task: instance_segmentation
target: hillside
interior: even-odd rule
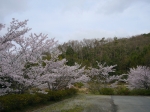
[[[117,64],[116,70],[116,74],[121,74],[126,72],[132,67],[136,67],[137,65],[141,65],[150,66],[150,33],[146,34],[143,34],[135,36],[133,36],[129,38],[121,38],[113,37],[115,38],[110,38],[104,39],[106,38],[98,39],[85,39],[82,41],[70,41],[61,45],[59,45],[59,48],[62,52],[61,58],[66,58],[68,61],[67,65],[74,65],[75,62],[82,64],[83,66],[90,67],[88,66],[96,67],[96,61],[98,61],[102,63],[105,63],[105,61],[107,65],[113,65]]]

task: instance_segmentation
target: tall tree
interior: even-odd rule
[[[78,75],[78,77],[74,77],[78,74],[80,74],[79,70],[80,72],[78,65],[74,66],[74,70],[70,67],[65,65],[66,61],[65,59],[59,60],[58,56],[62,53],[57,49],[56,45],[57,41],[48,38],[47,35],[42,34],[42,33],[38,35],[36,34],[32,34],[27,37],[25,37],[25,35],[30,29],[26,27],[27,21],[28,20],[26,20],[22,22],[17,21],[19,20],[13,19],[7,33],[3,36],[1,36],[0,41],[0,95],[3,95],[11,92],[22,93],[33,88],[33,87],[42,88],[48,87],[50,81],[51,82],[56,82],[57,77],[55,77],[55,73],[57,76],[65,74],[66,78],[72,75],[74,79],[82,77],[82,75]],[[46,53],[50,53],[49,60]],[[72,83],[70,82],[65,86],[67,86]],[[2,27],[2,25],[0,25],[0,30]],[[46,56],[47,59],[42,58]],[[49,78],[52,76],[54,78]],[[66,72],[64,71],[62,70],[66,70]],[[60,73],[63,72],[63,74]]]

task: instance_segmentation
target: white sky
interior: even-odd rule
[[[3,23],[7,25],[11,22],[12,18],[15,18],[22,21],[29,18],[28,27],[32,28],[31,32],[36,33],[41,33],[47,34],[51,38],[56,38],[60,43],[65,42],[69,40],[81,40],[85,38],[89,39],[93,38],[112,37],[116,36],[119,37],[127,37],[143,33],[150,33],[150,0],[0,0],[0,23]]]

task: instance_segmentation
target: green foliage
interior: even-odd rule
[[[131,90],[125,86],[123,85],[120,86],[119,84],[117,88],[102,88],[104,87],[100,88],[100,85],[98,89],[98,86],[96,90],[96,88],[92,89],[94,88],[89,89],[91,93],[95,94],[108,95],[139,95],[146,96],[150,95],[150,90],[144,89],[135,89]],[[93,87],[95,87],[94,85]]]
[[[73,66],[75,63],[74,59],[70,58],[71,59],[68,59],[66,64],[70,66]]]
[[[114,92],[113,88],[102,88],[99,90],[99,94],[106,95],[113,95],[114,93]]]
[[[50,60],[51,58],[51,54],[49,52],[45,52],[44,54],[43,52],[42,60]]]
[[[35,66],[39,66],[37,65],[39,64],[35,63],[28,62],[27,64],[26,62],[25,68],[28,69],[31,67]]]
[[[80,88],[84,86],[84,84],[80,82],[78,82],[74,84],[75,87]]]
[[[74,53],[74,51],[72,47],[70,46],[68,46],[66,51],[66,55],[73,55]]]
[[[131,93],[129,94],[134,95],[143,95],[147,96],[150,95],[150,90],[144,89],[135,89],[131,90]]]
[[[11,94],[3,96],[0,96],[0,111],[3,112],[10,112],[16,110],[22,111],[20,110],[27,108],[29,106],[34,106],[38,104],[42,104],[47,102],[50,101],[58,101],[68,97],[76,94],[77,92],[77,90],[75,89],[66,89],[66,90],[50,91],[49,90],[48,94],[37,93],[35,94]]]
[[[78,44],[77,45],[74,41],[70,41],[62,45],[59,46],[59,47],[62,52],[62,56],[68,60],[69,60],[67,64],[69,65],[73,65],[75,63],[73,62],[82,63],[82,66],[86,66],[87,69],[89,66],[94,67],[96,67],[96,63],[94,62],[98,61],[102,63],[106,62],[108,66],[109,65],[113,65],[117,64],[116,71],[114,74],[118,75],[121,74],[126,73],[129,69],[138,65],[150,66],[150,33],[147,34],[140,35],[129,37],[131,38],[119,38],[115,37],[111,39],[107,39],[103,38],[101,40],[99,39],[93,39],[86,41],[78,42]],[[71,42],[72,44],[72,46],[70,46],[70,43],[68,43]],[[66,51],[61,49],[65,49],[66,47]]]
[[[119,87],[115,88],[115,94],[118,95],[129,95],[130,93],[130,91],[127,87],[123,86],[117,86]]]
[[[35,105],[41,103],[43,103],[45,99],[44,98],[39,96],[40,95],[34,94],[35,95],[31,94],[18,94],[20,95],[16,94],[12,94],[8,95],[2,96],[0,98],[1,105],[3,109],[3,110],[0,111],[9,112],[13,110],[20,110],[28,106]]]
[[[63,98],[71,96],[77,93],[77,90],[72,88],[70,89],[62,90],[52,91],[48,91],[48,100],[51,101],[56,101],[64,99]]]
[[[68,57],[67,58],[67,63],[66,64],[70,66],[72,66],[76,63],[75,62],[74,58],[71,58],[75,56],[74,51],[71,46],[68,46],[66,52],[66,56],[70,56]]]
[[[101,87],[99,83],[89,82],[88,85],[89,83],[89,87],[88,88],[90,93],[95,94],[99,94],[100,88],[101,90]]]

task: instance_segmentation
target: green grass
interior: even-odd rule
[[[60,111],[62,112],[81,112],[85,109],[81,106],[77,106],[71,109],[65,110]]]

